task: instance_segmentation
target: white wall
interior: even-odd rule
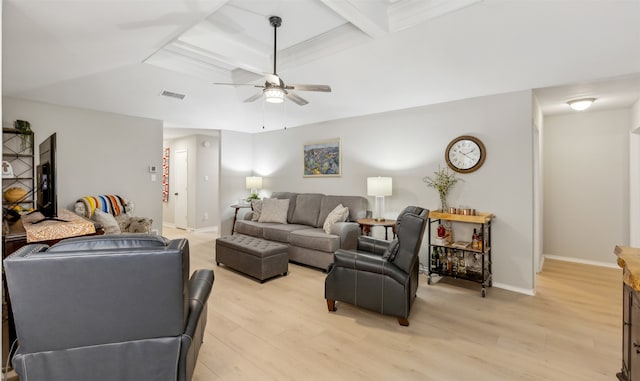
[[[269,191],[317,192],[328,194],[366,196],[366,177],[371,176],[393,176],[393,195],[386,200],[387,217],[394,217],[407,205],[417,205],[433,209],[439,208],[438,193],[422,181],[423,177],[430,175],[440,166],[445,166],[444,149],[453,138],[465,134],[473,135],[483,140],[488,152],[484,166],[474,173],[459,176],[465,181],[455,185],[449,197],[450,206],[467,205],[480,211],[493,212],[496,216],[493,227],[494,267],[494,285],[529,293],[533,290],[533,247],[532,121],[532,95],[530,91],[477,98],[361,117],[332,121],[314,125],[256,134],[253,143],[253,167],[256,173],[264,177],[264,187]],[[342,176],[335,178],[303,178],[302,173],[302,149],[304,143],[336,137],[341,139],[342,155]]]
[[[637,195],[640,195],[640,99],[632,107],[631,127],[629,135],[629,148],[630,152],[629,157],[630,169],[629,167],[630,185],[630,222],[629,226],[630,236],[630,245],[634,247],[640,247],[640,197]]]
[[[222,130],[220,134],[220,181],[219,194],[220,216],[220,235],[227,235],[231,233],[233,217],[235,210],[229,206],[237,204],[239,200],[248,197],[249,191],[245,189],[245,177],[255,174],[252,170],[253,157],[252,144],[254,135],[247,133],[237,132]]]
[[[544,199],[544,179],[543,175],[544,167],[544,157],[543,153],[544,145],[544,119],[542,111],[537,100],[534,95],[533,100],[533,173],[534,195],[534,210],[533,215],[534,219],[533,240],[533,266],[536,273],[542,271],[542,266],[544,257],[542,252],[543,246],[543,221]],[[534,276],[534,284],[536,279]]]
[[[3,109],[2,122],[4,126],[11,126],[16,119],[28,120],[35,135],[36,159],[38,155],[37,147],[42,141],[55,132],[57,136],[57,188],[59,208],[72,209],[76,200],[82,196],[104,194],[118,194],[134,202],[136,215],[153,218],[153,229],[162,230],[161,176],[157,176],[156,182],[151,181],[149,166],[154,165],[161,169],[162,159],[162,122],[160,121],[23,100],[14,98],[2,97]]]
[[[629,241],[629,141],[630,110],[614,110],[610,111],[575,113],[545,118],[544,149],[545,164],[544,171],[544,254],[571,258],[586,262],[614,264],[616,259],[612,252],[615,245],[626,245]]]
[[[216,229],[218,225],[219,207],[218,201],[219,173],[219,140],[218,136],[194,134],[184,137],[164,141],[164,147],[170,148],[169,171],[169,201],[163,204],[163,221],[171,225],[175,224],[175,163],[174,159],[176,151],[187,150],[188,179],[187,190],[187,225],[188,229],[203,230]]]

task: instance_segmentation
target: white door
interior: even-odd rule
[[[187,186],[188,182],[188,168],[187,153],[186,149],[181,151],[176,151],[173,174],[174,172],[174,211],[175,225],[177,228],[186,229],[188,226],[187,218],[188,204]]]

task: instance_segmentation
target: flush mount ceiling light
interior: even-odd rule
[[[576,99],[568,101],[567,103],[573,110],[578,111],[583,111],[589,108],[596,99],[597,98],[579,98],[581,99]]]
[[[264,100],[271,103],[282,103],[284,100],[285,94],[284,90],[283,90],[279,88],[268,88],[263,90],[263,92]]]

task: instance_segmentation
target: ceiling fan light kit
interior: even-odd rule
[[[284,102],[285,94],[283,90],[276,88],[270,88],[263,90],[263,92],[264,100],[270,103],[280,103]]]
[[[282,20],[279,16],[269,16],[269,23],[274,29],[273,71],[273,74],[268,73],[264,73],[265,81],[264,85],[243,84],[229,83],[213,83],[217,85],[248,86],[258,87],[264,90],[246,99],[244,102],[252,102],[262,97],[266,102],[273,103],[283,103],[285,98],[301,106],[308,104],[308,101],[297,95],[288,91],[304,91],[327,92],[331,92],[331,88],[327,85],[307,84],[295,84],[285,85],[284,81],[278,76],[276,71],[277,45],[277,28],[281,26]]]

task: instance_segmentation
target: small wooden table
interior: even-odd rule
[[[231,205],[231,208],[235,208],[235,213],[234,215],[232,227],[231,234],[234,234],[237,217],[239,209],[244,208],[251,208],[251,204],[249,203],[245,204],[237,204]]]
[[[366,235],[371,235],[371,228],[375,226],[380,226],[385,228],[385,240],[388,240],[388,228],[391,228],[393,233],[394,240],[396,236],[396,229],[395,231],[396,224],[396,220],[387,219],[379,221],[375,219],[367,218],[363,218],[355,220],[359,224],[363,234]]]

